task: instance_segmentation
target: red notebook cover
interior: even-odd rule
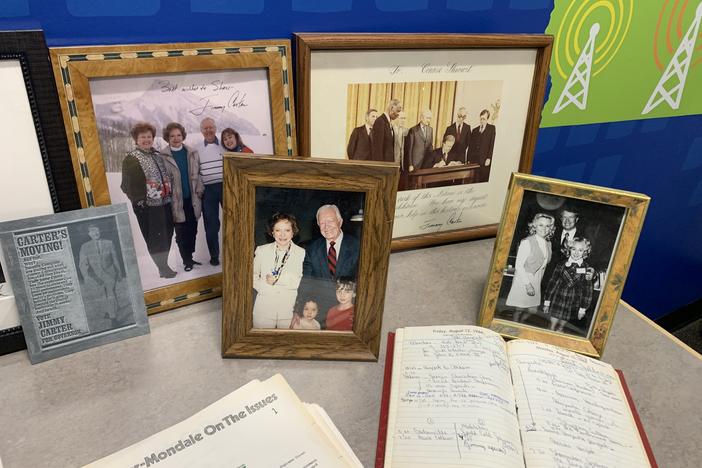
[[[386,444],[389,406],[393,361],[395,333],[390,331],[388,335],[383,385],[382,390],[379,423],[375,463],[375,468],[383,468]],[[658,468],[651,446],[645,432],[638,413],[623,374],[622,370],[616,370],[621,382],[625,396],[629,405],[651,466],[651,468]]]

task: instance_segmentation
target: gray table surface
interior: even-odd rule
[[[302,400],[323,406],[364,465],[372,467],[374,461],[387,332],[403,326],[450,324],[475,324],[494,239],[391,254],[380,358],[377,363],[224,359],[220,358],[221,300],[217,299],[150,317],[151,334],[92,349],[32,366],[25,351],[0,357],[0,456],[6,468],[78,466],[102,457],[141,440],[188,417],[252,379],[264,379],[281,372]],[[699,467],[702,463],[702,359],[634,310],[620,305],[602,360],[623,369],[660,467]]]

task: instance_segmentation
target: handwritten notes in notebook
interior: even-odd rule
[[[516,400],[527,468],[532,467],[546,468],[553,467],[586,468],[645,467],[650,466],[629,408],[622,394],[620,381],[614,369],[607,364],[562,350],[553,346],[518,340],[508,344]]]
[[[504,341],[495,332],[475,327],[446,327],[422,327],[399,329],[396,336],[385,465],[395,467],[444,467],[459,466],[483,468],[487,466],[516,467],[524,466],[514,398]]]

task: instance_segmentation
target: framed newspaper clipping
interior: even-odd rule
[[[247,42],[152,44],[60,48],[51,48],[51,57],[73,160],[76,181],[84,207],[127,202],[130,206],[129,215],[148,312],[152,313],[221,295],[221,254],[222,153],[228,151],[283,155],[292,155],[296,153],[289,40],[267,40]]]
[[[495,235],[510,174],[514,171],[530,172],[549,64],[552,37],[543,35],[379,34],[340,34],[296,33],[300,145],[301,155],[345,159],[396,162],[401,168],[392,249],[410,248]]]
[[[42,216],[0,223],[0,242],[7,267],[5,273],[11,280],[31,362],[37,363],[106,343],[147,333],[149,329],[126,205],[122,204]]]

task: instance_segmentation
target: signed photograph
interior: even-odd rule
[[[222,357],[351,360],[378,360],[392,227],[399,174],[397,166],[391,163],[310,158],[281,158],[228,152],[225,156],[224,186],[225,190],[224,235],[240,241],[224,243],[222,322]]]
[[[550,178],[514,173],[510,180],[510,189],[495,245],[489,276],[485,288],[478,324],[492,329],[509,338],[522,338],[554,344],[592,357],[600,357],[608,337],[650,199],[646,195]]]
[[[354,306],[363,223],[364,193],[320,190],[303,190],[284,188],[256,187],[256,221],[255,232],[256,246],[253,267],[253,281],[254,293],[253,328],[278,328],[302,330],[325,330],[352,331],[354,315]]]
[[[0,223],[0,241],[11,281],[31,361],[35,363],[124,338],[143,334],[149,331],[145,308],[128,220],[126,204],[81,210]]]
[[[267,75],[265,70],[235,70],[222,72],[189,73],[94,79],[89,82],[110,197],[113,203],[129,203],[132,207],[130,217],[144,291],[221,272],[220,255],[221,238],[222,156],[223,152],[273,153],[273,143]]]
[[[545,84],[551,40],[549,36],[417,34],[325,34],[305,33],[296,35],[298,47],[298,93],[308,114],[300,117],[301,150],[311,156],[355,160],[392,162],[400,167],[399,189],[393,233],[393,250],[488,236],[496,232],[510,174],[515,171],[530,172]],[[333,109],[342,118],[330,118],[329,109]]]
[[[290,155],[296,154],[296,143],[289,40],[264,40],[258,41],[65,47],[49,50],[70,148],[77,190],[83,207],[126,203],[148,312],[155,313],[222,295],[223,153]]]

